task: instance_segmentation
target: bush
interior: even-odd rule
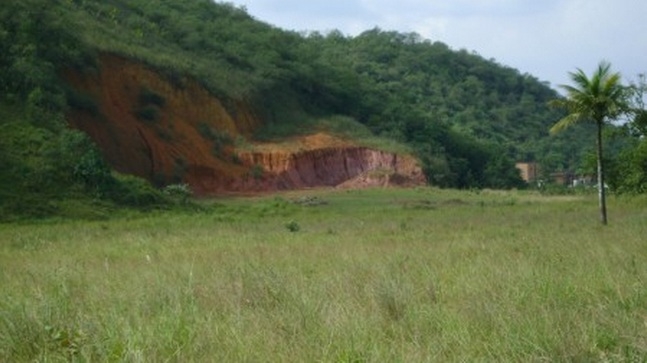
[[[633,147],[630,147],[620,153],[615,163],[611,164],[608,177],[608,182],[612,189],[620,193],[637,194],[647,192],[647,140],[641,140],[639,144]]]
[[[175,201],[182,204],[186,204],[188,200],[192,195],[192,192],[188,184],[183,183],[179,184],[172,184],[167,186],[162,189],[163,194]]]
[[[161,191],[155,188],[147,181],[141,178],[132,175],[114,174],[116,182],[114,186],[109,192],[109,198],[119,204],[135,207],[148,207],[161,206],[169,204],[167,199]]]
[[[300,226],[296,221],[292,220],[290,222],[286,223],[285,227],[291,232],[297,232],[300,230]]]
[[[91,95],[77,91],[69,87],[66,91],[67,102],[68,106],[74,109],[81,111],[87,112],[93,116],[98,116],[100,112],[99,111],[99,107],[95,99]]]
[[[212,151],[214,156],[219,157],[219,158],[224,156],[224,151],[225,147],[234,145],[234,138],[226,131],[222,131],[215,129],[206,123],[202,122],[197,125],[197,130],[203,138],[207,139],[213,143],[213,147]]]
[[[138,119],[145,121],[157,121],[159,117],[159,110],[156,106],[152,105],[146,105],[136,110],[135,115]]]
[[[0,221],[4,222],[16,220],[23,218],[44,218],[54,215],[58,212],[58,208],[55,203],[48,198],[41,195],[31,194],[24,194],[19,197],[8,198],[0,201]]]
[[[164,97],[145,87],[142,87],[139,97],[139,101],[140,105],[155,105],[159,107],[164,107],[166,101]]]

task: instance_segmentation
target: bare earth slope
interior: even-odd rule
[[[64,76],[81,97],[93,100],[88,107],[78,107],[67,115],[71,125],[87,133],[99,146],[108,162],[119,172],[137,175],[160,184],[178,182],[187,182],[198,195],[205,195],[229,192],[267,191],[325,186],[356,187],[379,185],[421,185],[426,181],[417,161],[411,156],[393,154],[358,146],[349,141],[324,133],[297,137],[278,143],[254,143],[248,139],[254,129],[262,125],[250,106],[242,102],[232,102],[226,106],[196,82],[188,79],[181,79],[171,82],[143,64],[112,55],[102,55],[97,72],[67,72]]]

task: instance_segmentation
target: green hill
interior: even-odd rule
[[[195,81],[220,100],[229,113],[236,114],[241,103],[249,106],[262,125],[246,138],[264,140],[308,132],[319,127],[322,121],[344,120],[340,129],[367,129],[374,135],[406,144],[422,162],[429,183],[445,187],[467,188],[478,187],[509,188],[523,185],[514,166],[514,160],[538,160],[546,171],[577,166],[586,147],[590,129],[580,128],[556,137],[549,137],[547,130],[561,115],[546,107],[546,102],[558,94],[536,78],[464,50],[456,51],[447,45],[408,34],[372,29],[352,38],[334,31],[328,34],[288,32],[254,19],[243,9],[206,0],[31,0],[4,2],[0,10],[0,181],[12,187],[0,193],[5,214],[23,210],[25,200],[40,201],[31,205],[44,215],[56,208],[56,200],[81,197],[130,204],[158,203],[161,197],[139,181],[113,173],[91,138],[68,127],[70,113],[76,111],[91,115],[93,120],[102,120],[98,98],[70,86],[69,73],[90,77],[101,71],[99,58],[106,53],[144,64],[179,89]],[[154,118],[154,109],[139,116]],[[348,128],[348,121],[359,125]]]

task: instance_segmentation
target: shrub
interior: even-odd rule
[[[638,194],[647,192],[647,140],[642,140],[639,144],[633,147],[630,147],[621,152],[610,171],[608,181],[610,186],[616,191],[620,193]]]
[[[140,105],[144,106],[145,105],[155,105],[159,107],[164,107],[166,101],[164,97],[145,87],[140,90],[139,101]]]
[[[223,157],[224,147],[234,145],[234,138],[226,131],[222,130],[218,130],[210,126],[206,122],[202,122],[197,125],[197,131],[206,139],[213,143],[213,152],[214,156],[219,157]]]
[[[99,107],[95,99],[91,95],[84,93],[78,91],[71,88],[68,88],[66,93],[68,106],[74,109],[81,111],[87,112],[93,116],[98,116],[100,112],[99,111]]]
[[[161,206],[169,203],[162,192],[155,188],[147,181],[141,178],[131,175],[115,174],[116,182],[114,186],[109,192],[109,197],[115,202],[124,205],[135,207],[144,207]]]
[[[173,200],[177,202],[182,204],[186,204],[189,198],[193,194],[188,184],[184,183],[180,183],[178,184],[172,184],[167,186],[162,189],[163,194],[164,194]]]
[[[138,119],[146,121],[157,121],[159,117],[159,110],[156,106],[152,105],[146,105],[136,110],[135,115]]]
[[[285,227],[291,232],[297,232],[300,230],[300,226],[296,221],[292,220],[290,222],[286,223]]]

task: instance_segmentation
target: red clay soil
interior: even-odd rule
[[[425,183],[425,178],[416,160],[410,156],[403,156],[357,146],[345,140],[323,133],[294,138],[281,143],[254,143],[247,140],[244,148],[236,149],[233,140],[246,139],[262,122],[254,114],[250,106],[242,102],[235,102],[227,108],[216,98],[195,81],[184,79],[179,86],[173,84],[145,65],[113,55],[102,55],[99,64],[99,71],[92,73],[67,72],[64,77],[78,93],[91,97],[97,104],[97,112],[77,110],[67,115],[71,125],[85,132],[97,143],[107,161],[119,172],[137,175],[158,183],[187,182],[197,195],[208,195],[229,192],[254,192],[327,186],[356,187],[380,185],[419,185]]]

